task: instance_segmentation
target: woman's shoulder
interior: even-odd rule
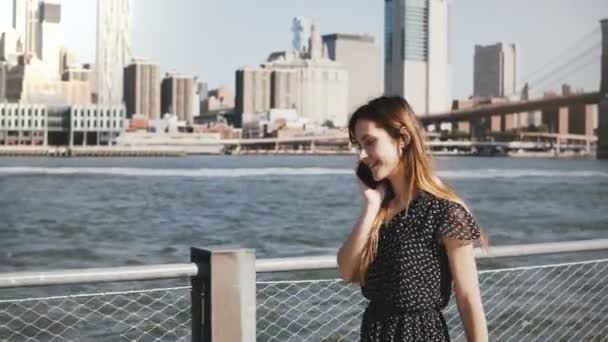
[[[429,204],[435,223],[436,229],[442,236],[452,238],[467,240],[475,240],[479,238],[480,234],[480,229],[474,217],[467,207],[458,202],[440,197],[430,193],[426,193],[429,200]]]
[[[431,193],[427,191],[421,190],[421,197],[425,199],[426,203],[432,210],[434,214],[440,215],[442,214],[459,213],[467,210],[462,204],[436,195]]]

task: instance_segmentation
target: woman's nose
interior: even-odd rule
[[[359,160],[361,161],[366,158],[367,158],[368,155],[367,154],[365,150],[366,149],[361,149],[359,152]]]

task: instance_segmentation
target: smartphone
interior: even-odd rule
[[[363,183],[370,188],[375,189],[379,184],[373,177],[371,171],[368,166],[361,162],[360,162],[357,168],[356,174]]]

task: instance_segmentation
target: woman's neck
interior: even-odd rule
[[[399,208],[406,207],[413,198],[417,190],[415,185],[410,185],[409,178],[412,176],[407,173],[405,168],[401,163],[392,174],[387,177],[391,185],[391,187],[394,193],[395,197],[392,201],[393,206]]]

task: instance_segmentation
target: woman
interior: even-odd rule
[[[359,185],[364,197],[362,213],[338,253],[340,278],[361,284],[363,295],[370,301],[363,315],[361,334],[361,341],[449,341],[448,328],[441,311],[449,302],[453,282],[458,309],[469,341],[488,341],[488,335],[480,293],[472,242],[481,236],[480,229],[460,198],[434,175],[424,145],[423,132],[407,102],[401,97],[380,97],[369,102],[354,112],[349,123],[349,135],[352,142],[359,146],[359,161],[369,168],[374,180],[380,183],[374,188],[369,187],[359,179]]]

